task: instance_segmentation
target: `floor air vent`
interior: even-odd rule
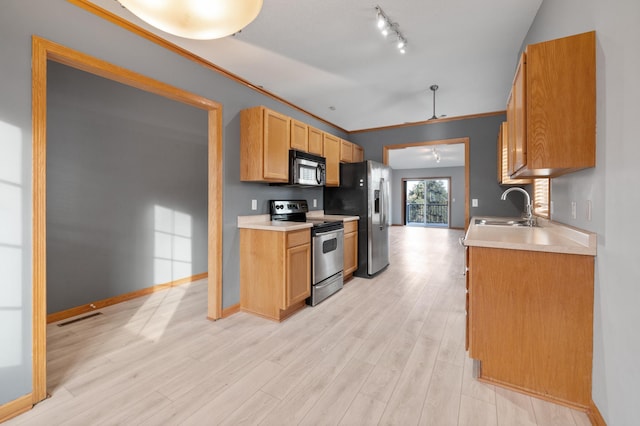
[[[81,317],[72,320],[57,324],[58,327],[60,327],[68,325],[84,320],[103,314],[100,312],[97,312]]]

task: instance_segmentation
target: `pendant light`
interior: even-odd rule
[[[236,33],[254,20],[260,12],[263,2],[262,0],[117,0],[120,4],[145,22],[165,32],[178,36],[191,39],[205,40],[221,38]]]
[[[435,105],[436,101],[435,99],[436,91],[438,90],[439,86],[434,84],[430,86],[430,89],[433,93],[433,117],[432,115],[431,119],[437,119],[438,117],[436,116]]]

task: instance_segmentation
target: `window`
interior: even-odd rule
[[[543,179],[534,179],[533,186],[534,199],[533,202],[533,213],[538,216],[546,218],[550,218],[550,210],[549,206],[550,202],[550,179],[545,178]]]

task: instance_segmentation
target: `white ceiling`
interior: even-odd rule
[[[520,47],[542,0],[383,0],[379,3],[363,0],[330,0],[316,1],[266,0],[257,19],[235,36],[209,41],[189,40],[169,35],[151,27],[120,6],[116,0],[92,0],[95,4],[141,26],[305,110],[348,131],[358,130],[428,120],[433,114],[431,84],[440,85],[436,95],[436,115],[451,117],[504,110]],[[379,4],[392,21],[397,22],[408,42],[406,55],[399,54],[394,39],[385,39],[376,28],[375,4]]]
[[[417,169],[427,168],[460,167],[465,165],[464,154],[465,145],[461,143],[455,144],[424,146],[410,147],[399,149],[392,149],[388,151],[388,164],[394,169]],[[434,148],[441,160],[438,162],[434,153]]]

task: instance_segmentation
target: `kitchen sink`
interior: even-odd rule
[[[476,225],[499,226],[522,227],[526,227],[530,226],[527,221],[528,220],[522,219],[506,219],[493,218],[491,219],[476,219],[475,222]]]

